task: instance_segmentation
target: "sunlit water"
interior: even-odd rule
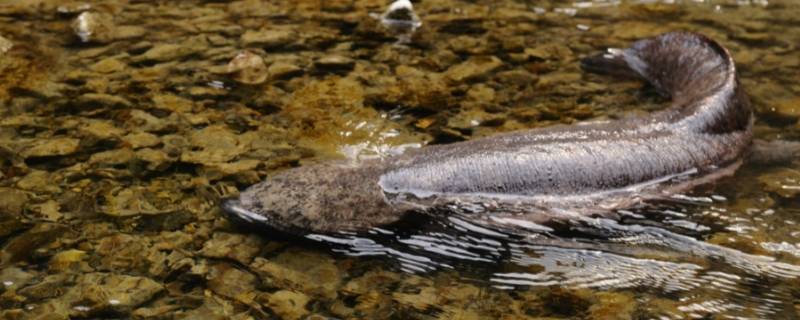
[[[639,38],[677,29],[703,32],[729,48],[738,64],[741,80],[753,99],[758,117],[756,137],[766,139],[797,139],[800,102],[800,3],[791,0],[519,1],[415,2],[422,25],[406,45],[379,30],[374,18],[388,4],[381,1],[358,2],[278,1],[222,3],[213,1],[149,2],[128,1],[94,3],[96,9],[114,12],[116,24],[144,28],[125,38],[91,44],[79,43],[69,25],[82,9],[79,3],[40,2],[39,6],[16,1],[0,4],[0,34],[15,43],[9,54],[19,61],[4,67],[0,115],[0,186],[25,190],[30,196],[23,213],[26,226],[1,237],[3,268],[17,267],[31,274],[31,285],[62,271],[52,266],[51,256],[72,248],[86,252],[90,270],[151,278],[170,289],[134,306],[175,305],[184,313],[210,304],[211,297],[230,303],[232,312],[260,318],[277,313],[266,302],[226,295],[201,266],[220,262],[256,274],[251,264],[197,253],[213,232],[247,234],[253,230],[231,226],[217,208],[218,200],[283,168],[341,156],[353,159],[385,156],[430,143],[446,143],[506,131],[599,118],[625,117],[664,106],[646,87],[581,73],[576,59],[607,47],[622,47]],[[313,234],[289,241],[260,231],[265,249],[258,254],[271,260],[275,244],[283,252],[321,252],[332,255],[345,282],[374,270],[400,274],[402,284],[369,289],[392,298],[394,318],[457,318],[452,308],[476,311],[483,318],[496,318],[510,311],[504,303],[526,305],[534,294],[545,302],[527,311],[528,316],[591,317],[584,307],[562,311],[561,289],[594,298],[609,293],[632,296],[636,311],[619,315],[646,318],[798,319],[800,288],[799,166],[797,162],[773,167],[746,165],[734,176],[674,198],[617,212],[619,219],[586,218],[550,225],[523,225],[513,231],[496,229],[471,216],[412,217],[401,224],[358,234]],[[198,267],[160,272],[134,267],[149,256],[132,256],[107,268],[98,240],[109,235],[133,236],[142,241],[173,230],[194,240],[159,249],[165,254],[190,256]],[[238,84],[223,66],[245,46],[263,56],[271,66],[285,60],[301,70],[284,67],[282,76],[254,86]],[[477,287],[487,303],[471,309],[468,302],[406,304],[392,289],[426,293],[426,286],[445,292],[451,279]],[[440,73],[471,56],[497,55],[505,64],[470,81],[441,84],[417,73]],[[368,318],[371,310],[347,313],[335,307],[370,301],[366,294],[353,298],[342,292],[336,297],[312,295],[307,308],[321,315],[342,318]],[[50,294],[20,299],[5,288],[0,309],[36,312],[58,299],[72,284],[65,281]],[[120,136],[142,130],[158,137],[158,142],[144,147],[96,136],[86,126],[86,120],[109,120]],[[38,243],[23,255],[11,251],[30,227],[52,223],[70,231]],[[35,154],[26,146],[53,137],[76,138],[81,144],[73,153]],[[99,153],[128,148],[162,150],[170,158],[162,162],[144,153],[127,162]],[[247,31],[285,27],[295,30],[287,37],[240,40]],[[205,46],[199,51],[180,51],[144,57],[155,46],[163,43]],[[328,68],[318,60],[329,55],[345,56],[358,63],[335,62]],[[300,289],[271,284],[255,286],[258,293]],[[113,312],[88,315],[129,317],[132,310],[109,307]],[[85,299],[67,307],[70,312],[92,312]],[[118,195],[141,195],[129,204],[113,203]],[[155,96],[165,94],[181,97],[180,103],[164,103]],[[75,276],[89,271],[80,268],[63,272]],[[203,304],[195,301],[198,289],[206,297]],[[145,110],[156,120],[137,114],[133,110]]]

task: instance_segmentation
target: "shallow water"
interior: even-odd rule
[[[742,81],[757,110],[757,138],[798,140],[800,111],[800,3],[791,0],[685,1],[423,1],[414,4],[423,24],[404,45],[369,14],[384,11],[384,1],[116,1],[80,2],[11,0],[0,3],[0,274],[0,314],[5,318],[145,318],[428,319],[545,318],[662,319],[795,319],[800,314],[800,162],[771,166],[745,165],[731,178],[652,205],[619,212],[620,220],[582,219],[556,226],[533,226],[513,233],[477,225],[470,217],[412,218],[399,225],[360,234],[289,236],[244,228],[228,221],[217,207],[220,200],[285,168],[343,157],[357,158],[383,156],[426,144],[455,142],[512,130],[639,115],[665,106],[664,101],[644,85],[581,73],[578,59],[609,47],[625,47],[634,40],[673,30],[699,31],[719,41],[733,53]],[[73,31],[72,22],[87,9],[95,15],[88,20],[87,44]],[[227,66],[244,49],[250,50],[248,69],[238,72]]]

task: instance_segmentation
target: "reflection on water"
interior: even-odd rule
[[[334,251],[349,256],[378,256],[391,258],[403,272],[426,274],[441,269],[472,270],[466,277],[505,290],[557,286],[608,290],[629,289],[667,296],[705,297],[699,301],[687,297],[678,309],[689,315],[699,311],[740,316],[745,311],[754,313],[741,318],[776,316],[786,308],[791,308],[796,290],[776,283],[800,278],[800,266],[777,261],[769,256],[748,254],[738,250],[702,241],[703,232],[712,228],[683,219],[695,215],[674,211],[679,210],[690,212],[714,208],[713,200],[726,198],[716,195],[708,197],[676,197],[711,203],[689,205],[685,202],[661,205],[677,208],[649,210],[640,214],[629,210],[623,213],[627,218],[620,222],[603,218],[585,218],[564,223],[554,227],[525,225],[525,232],[511,232],[481,225],[469,217],[448,217],[427,222],[418,230],[396,229],[375,229],[364,235],[349,234],[329,235],[311,234],[307,238],[327,244]],[[705,315],[693,314],[700,319]]]

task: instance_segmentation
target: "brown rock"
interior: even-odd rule
[[[37,140],[30,146],[22,151],[21,154],[24,158],[36,157],[59,156],[69,155],[78,151],[80,140],[72,138],[60,137],[62,138],[41,139]]]
[[[227,64],[226,69],[227,73],[231,74],[232,78],[238,82],[245,84],[260,84],[267,80],[268,74],[266,65],[262,57],[251,51],[246,50],[240,52]]]
[[[132,149],[137,149],[145,147],[152,147],[162,143],[158,136],[145,132],[136,131],[128,134],[122,137],[122,141],[129,145]]]
[[[478,57],[472,57],[460,64],[450,67],[445,73],[447,78],[454,82],[462,82],[471,81],[484,78],[501,67],[503,63],[499,58],[492,56],[485,57],[480,56]]]
[[[258,46],[270,48],[284,46],[296,40],[296,36],[295,32],[289,29],[279,28],[270,28],[272,29],[253,30],[249,30],[244,33],[241,38],[241,41],[244,46],[251,47]]]
[[[309,313],[306,306],[310,300],[310,298],[304,294],[292,291],[285,290],[281,290],[269,295],[268,306],[272,311],[283,319],[293,320],[300,319]]]
[[[255,256],[260,250],[263,243],[260,238],[254,235],[249,235],[226,233],[218,232],[213,235],[213,238],[206,242],[200,252],[201,255],[212,258],[226,258],[234,260],[245,265],[249,264]]]
[[[278,288],[285,288],[315,296],[330,298],[335,298],[341,282],[341,275],[333,260],[326,255],[308,251],[290,250],[279,255],[273,259],[269,260],[257,257],[250,266],[251,270],[259,275],[265,285]]]

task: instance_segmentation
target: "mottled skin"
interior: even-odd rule
[[[227,211],[245,220],[290,232],[318,232],[359,231],[397,221],[410,211],[434,214],[470,213],[497,218],[538,223],[575,215],[602,214],[633,205],[644,199],[683,191],[697,184],[708,182],[735,171],[751,142],[752,112],[747,98],[738,83],[734,64],[728,52],[714,41],[698,34],[677,32],[635,42],[628,50],[609,49],[608,53],[584,59],[582,66],[586,71],[643,79],[672,100],[670,108],[639,118],[521,131],[452,144],[431,146],[391,158],[357,163],[333,162],[290,169],[244,191],[238,200],[231,200],[224,205]]]

